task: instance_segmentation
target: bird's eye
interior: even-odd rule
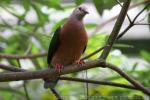
[[[80,6],[79,8],[80,12],[82,9]]]

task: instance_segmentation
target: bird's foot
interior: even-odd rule
[[[63,67],[61,64],[56,64],[55,69],[56,71],[60,73]]]
[[[80,61],[76,61],[76,65],[77,64],[81,66],[86,63],[82,60],[78,60]]]

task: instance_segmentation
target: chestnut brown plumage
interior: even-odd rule
[[[47,61],[49,66],[55,66],[56,70],[59,71],[60,71],[62,66],[64,66],[75,63],[80,61],[80,58],[83,53],[85,50],[87,43],[88,39],[86,31],[84,27],[83,20],[84,17],[88,12],[86,8],[87,7],[81,6],[77,8],[73,11],[73,12],[69,18],[62,27],[63,28],[59,27],[55,32],[50,44],[49,48]],[[58,76],[54,76],[54,78],[47,79],[46,78],[44,87],[47,88],[54,88],[55,84],[56,85],[58,78]]]

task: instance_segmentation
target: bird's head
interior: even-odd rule
[[[76,17],[78,20],[82,20],[85,15],[89,13],[86,7],[84,6],[80,6],[78,7],[73,11],[72,16]]]

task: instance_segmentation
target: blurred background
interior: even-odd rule
[[[85,5],[88,9],[90,14],[87,15],[84,20],[85,26],[88,33],[89,39],[87,49],[84,56],[89,54],[101,47],[105,44],[107,39],[113,28],[117,17],[116,17],[119,13],[121,8],[119,4],[114,0],[4,0],[0,2],[0,54],[7,54],[26,55],[35,54],[46,53],[48,49],[50,41],[54,31],[67,20],[73,9],[80,5]],[[120,40],[116,42],[109,56],[107,61],[116,65],[135,79],[137,80],[145,86],[150,86],[150,32],[148,25],[134,25]],[[22,81],[6,82],[0,83],[0,100],[27,100],[26,95],[24,90],[28,89],[27,90],[29,96],[28,100],[55,100],[55,97],[50,91],[43,88],[43,82],[40,78],[39,80]],[[131,100],[145,100],[146,95],[139,91],[120,88],[108,86],[89,84],[89,95],[91,98],[90,100]],[[76,100],[85,99],[86,93],[86,84],[77,82],[65,81],[60,80],[56,87],[60,94],[65,97],[65,100]],[[88,79],[109,81],[121,83],[129,84],[126,80],[114,72],[108,69],[96,68],[87,71],[87,75]],[[32,59],[24,59],[20,60],[21,68],[31,70],[38,70],[47,68],[46,56],[38,58]],[[146,4],[144,2],[147,0],[132,0],[128,14],[132,21],[138,13],[143,9]],[[136,22],[141,23],[150,23],[150,6],[137,18]],[[16,59],[4,59],[0,57],[0,63],[7,65],[19,66]],[[73,73],[65,76],[75,77],[82,78],[86,78],[85,71],[77,73]],[[126,18],[122,27],[121,32],[130,24],[128,18]],[[100,53],[96,55],[86,60],[93,60],[99,57]],[[117,98],[112,98],[119,95],[123,99]],[[0,69],[1,73],[5,71]]]

